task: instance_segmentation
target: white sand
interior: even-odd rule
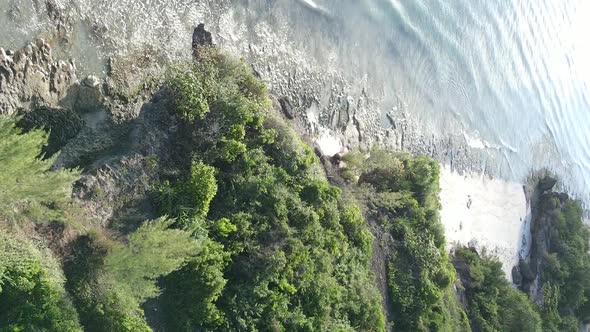
[[[530,212],[522,185],[518,183],[489,178],[480,174],[471,174],[466,176],[451,172],[448,166],[441,167],[440,182],[441,191],[440,196],[442,206],[441,213],[441,220],[445,229],[445,234],[449,250],[454,244],[467,245],[473,245],[480,250],[486,248],[487,252],[498,257],[502,264],[507,277],[511,281],[511,268],[519,262],[519,252],[527,253],[528,249],[526,244],[530,239],[523,243],[523,235],[529,226],[529,218]],[[308,112],[308,118],[316,134],[316,143],[323,154],[329,156],[342,152],[344,148],[341,140],[328,129],[318,126],[314,112]],[[471,205],[467,206],[470,199]]]
[[[528,225],[529,210],[523,188],[521,184],[494,179],[492,180],[485,176],[476,174],[464,176],[452,172],[445,165],[441,170],[440,184],[441,188],[440,196],[442,205],[441,220],[445,228],[445,235],[450,248],[453,243],[465,245],[472,243],[477,249],[487,248],[488,253],[496,255],[503,264],[503,269],[510,280],[512,267],[518,263],[519,255],[522,246],[522,236],[525,229]],[[471,207],[467,207],[468,200],[471,199]]]

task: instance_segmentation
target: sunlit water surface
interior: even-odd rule
[[[286,26],[285,37],[292,44],[307,51],[310,58],[335,57],[342,71],[350,76],[361,74],[380,87],[382,96],[391,95],[401,99],[407,111],[423,126],[426,133],[440,136],[452,131],[464,135],[472,148],[487,151],[494,166],[504,178],[522,181],[532,169],[549,168],[563,178],[563,186],[586,201],[590,202],[590,108],[588,100],[590,76],[590,2],[585,0],[486,1],[478,0],[422,0],[406,1],[384,0],[287,0],[229,1],[150,0],[97,1],[93,0],[55,0],[55,4],[77,17],[74,28],[77,32],[69,50],[84,72],[100,72],[104,65],[104,56],[147,44],[167,50],[168,55],[188,56],[186,42],[194,25],[207,17],[215,17],[215,25],[234,27],[222,36],[225,44],[239,45],[240,26],[250,29],[265,22],[271,27]],[[28,0],[0,0],[0,46],[15,48],[46,30],[49,23],[44,2]],[[236,10],[234,15],[225,15],[228,7]],[[277,28],[274,33],[280,35],[284,31]],[[95,29],[107,25],[107,30]],[[88,36],[99,33],[99,38]],[[329,46],[331,52],[322,52]]]

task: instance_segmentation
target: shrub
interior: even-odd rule
[[[192,163],[190,174],[184,179],[173,184],[166,182],[161,185],[156,192],[156,202],[162,215],[171,215],[179,218],[178,222],[180,226],[192,226],[196,219],[203,219],[207,214],[209,210],[209,205],[211,201],[215,196],[218,190],[215,177],[216,169],[199,161]]]
[[[78,321],[78,316],[69,299],[63,287],[63,281],[58,279],[55,271],[59,271],[57,264],[48,264],[48,260],[35,248],[30,244],[22,239],[16,239],[7,234],[0,233],[0,330],[5,331],[82,331]]]
[[[588,297],[590,293],[590,279],[586,276],[590,275],[590,234],[588,228],[583,223],[580,203],[558,194],[546,194],[541,197],[540,208],[547,218],[548,226],[549,247],[542,260],[543,268],[541,276],[543,283],[544,303],[542,303],[544,328],[549,331],[573,331],[577,329],[578,322],[587,319],[590,315],[588,309],[590,301]]]
[[[129,236],[127,245],[111,241],[99,233],[93,233],[79,238],[74,245],[75,257],[64,267],[68,279],[67,287],[75,302],[80,314],[81,321],[87,331],[107,331],[122,332],[151,331],[145,320],[141,306],[145,300],[160,294],[156,283],[158,279],[182,267],[190,257],[199,253],[200,247],[187,231],[169,228],[173,221],[160,218],[161,219],[146,222]]]
[[[455,251],[454,262],[461,270],[461,280],[465,288],[467,300],[468,315],[473,331],[541,331],[541,319],[533,304],[524,294],[513,288],[506,278],[502,268],[502,264],[496,259],[484,254],[480,257],[475,251],[465,248],[459,248]]]
[[[168,229],[175,221],[161,218],[153,221],[147,221],[128,237],[128,245],[115,245],[106,257],[104,264],[104,272],[115,281],[119,294],[129,294],[135,300],[138,305],[143,303],[147,299],[157,296],[159,292],[156,282],[159,277],[166,275],[178,269],[185,264],[188,258],[199,253],[200,249],[196,240],[191,238],[190,233],[177,229]]]
[[[71,195],[72,184],[79,176],[79,171],[63,170],[51,170],[55,158],[43,160],[38,158],[47,142],[47,135],[42,130],[32,130],[24,134],[15,127],[14,119],[4,116],[0,116],[0,171],[0,216],[13,219],[20,218],[29,211],[37,210],[41,217],[54,216],[56,211],[48,208],[52,205],[67,202]]]
[[[182,149],[177,154],[180,160],[191,157],[202,162],[199,167],[209,169],[212,176],[182,176],[159,188],[157,195],[160,211],[182,220],[191,220],[193,235],[206,243],[201,254],[191,259],[185,267],[163,278],[166,328],[175,331],[207,330],[211,331],[244,330],[281,331],[342,330],[383,331],[385,326],[378,293],[375,288],[369,266],[372,238],[354,200],[343,204],[340,189],[330,185],[320,174],[321,167],[313,153],[289,127],[267,112],[269,98],[264,87],[244,64],[212,52],[205,55],[204,64],[197,64],[190,70],[213,72],[216,78],[215,86],[205,82],[206,89],[195,90],[195,100],[205,98],[210,111],[186,118],[186,108],[177,108],[181,129],[174,144]],[[197,182],[207,190],[200,191],[190,182]]]

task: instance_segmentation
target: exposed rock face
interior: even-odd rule
[[[117,83],[108,77],[106,81],[92,75],[81,80],[76,79],[74,64],[53,60],[51,47],[41,40],[15,52],[0,50],[0,114],[13,114],[17,112],[23,117],[18,125],[26,130],[42,127],[51,131],[48,145],[44,151],[49,155],[61,150],[53,167],[78,167],[84,170],[82,177],[75,185],[74,196],[99,225],[105,226],[115,221],[125,223],[125,227],[130,227],[153,216],[148,194],[157,179],[159,161],[167,158],[170,149],[168,136],[174,120],[168,115],[166,98],[153,98],[149,90],[138,90],[133,100],[108,93],[121,90],[111,87],[108,82]],[[113,74],[124,78],[132,67],[118,66]]]
[[[68,93],[68,88],[76,81],[75,68],[73,62],[53,61],[50,46],[41,39],[15,52],[5,50],[0,47],[0,114],[14,114],[20,107],[27,107],[32,103],[40,105],[57,105]]]
[[[296,114],[294,109],[289,100],[288,97],[282,97],[277,101],[279,101],[283,114],[289,119],[294,119]]]
[[[470,265],[466,260],[459,259],[456,255],[453,259],[453,264],[456,271],[463,286],[469,288],[472,284],[474,280],[471,275]],[[479,256],[479,254],[473,246],[469,246],[469,250],[470,250]]]
[[[545,177],[539,181],[538,186],[538,190],[541,192],[545,192],[550,190],[556,185],[557,181],[557,180],[549,176],[547,176]]]
[[[45,157],[51,157],[56,153],[71,139],[77,136],[85,125],[84,120],[75,112],[69,109],[41,106],[28,111],[20,111],[22,117],[17,124],[21,128],[26,132],[33,129],[45,129],[50,131],[48,141],[48,145],[44,147],[42,151]]]
[[[517,267],[520,273],[522,278],[521,282],[522,284],[522,281],[530,282],[534,280],[536,276],[532,269],[531,268],[530,264],[525,260],[521,258]]]
[[[77,90],[77,95],[75,99],[76,101],[74,106],[78,111],[83,112],[89,112],[95,109],[96,105],[100,105],[103,101],[103,97],[102,92],[100,88],[100,81],[97,77],[93,76],[89,76],[80,82],[76,82],[73,90]]]
[[[511,272],[512,280],[512,281],[515,285],[519,285],[522,283],[523,277],[519,266],[514,266]]]
[[[194,30],[192,38],[192,43],[193,55],[195,58],[199,58],[199,48],[205,47],[212,46],[213,42],[211,33],[206,30],[205,29],[204,23],[200,23]]]

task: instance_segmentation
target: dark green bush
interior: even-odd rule
[[[502,269],[502,265],[497,259],[484,255],[480,256],[475,251],[465,248],[459,248],[455,250],[454,262],[458,269],[466,293],[468,314],[473,331],[541,331],[541,319],[534,306],[528,298],[509,283]]]
[[[9,234],[0,234],[0,331],[81,331],[78,316],[63,287],[63,283],[59,278],[59,267],[56,262],[52,265],[30,244],[21,239],[11,238]]]
[[[244,64],[216,54],[205,54],[204,64],[197,64],[191,70],[197,75],[213,73],[215,84],[194,82],[180,86],[205,85],[193,96],[198,99],[205,98],[210,111],[186,117],[186,111],[196,99],[176,99],[175,103],[190,101],[187,105],[175,105],[182,129],[175,139],[179,157],[203,160],[203,167],[215,168],[214,179],[209,176],[194,176],[181,166],[178,172],[189,175],[172,179],[158,191],[160,211],[179,218],[194,221],[192,228],[196,237],[207,243],[204,253],[192,259],[186,267],[163,278],[166,325],[172,331],[217,330],[306,331],[316,330],[383,331],[384,323],[380,302],[369,267],[372,237],[354,201],[344,203],[340,189],[332,186],[320,176],[318,160],[309,147],[305,146],[290,128],[268,113],[269,100],[264,87]],[[191,182],[217,183],[217,191],[206,190],[214,196],[209,204],[194,186],[186,185]],[[175,80],[170,80],[173,92]],[[205,202],[209,209],[200,208]]]
[[[590,242],[589,228],[583,224],[582,217],[583,212],[579,203],[568,198],[562,202],[555,194],[546,194],[541,199],[541,208],[548,217],[549,227],[549,245],[548,252],[544,255],[542,276],[544,297],[544,301],[542,305],[543,313],[544,329],[548,331],[574,331],[578,329],[578,322],[590,319],[590,300],[588,296],[590,292]]]

